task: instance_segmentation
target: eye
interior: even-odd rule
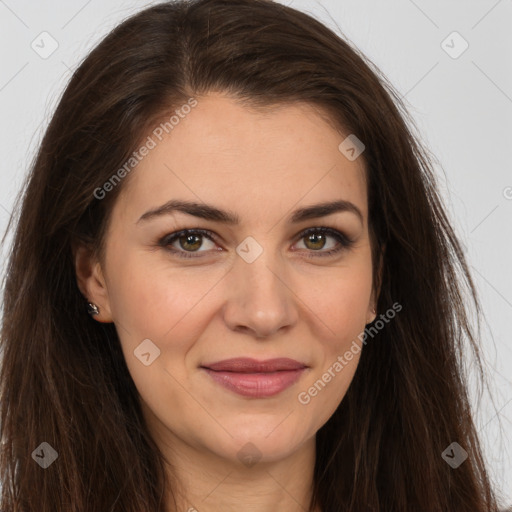
[[[192,258],[201,257],[201,253],[209,252],[212,250],[221,251],[221,247],[215,248],[216,235],[207,230],[197,229],[186,229],[166,235],[158,242],[160,246],[179,257],[186,258]],[[351,247],[355,243],[342,233],[334,229],[325,227],[308,228],[299,234],[298,238],[300,242],[305,241],[306,257],[324,257],[331,256]],[[203,246],[205,239],[213,245],[204,250],[200,250]],[[328,244],[328,239],[333,239],[335,243],[331,243],[327,250],[323,250]]]
[[[307,249],[311,249],[305,257],[322,257],[331,256],[351,247],[355,243],[342,233],[331,228],[323,227],[316,227],[314,228],[310,228],[302,232],[299,236],[301,241],[305,240],[304,244]],[[329,237],[338,243],[331,244],[328,250],[324,250],[327,244]]]
[[[202,252],[208,252],[198,250],[203,244],[203,240],[206,239],[215,246],[213,234],[205,230],[195,229],[193,230],[183,230],[166,236],[158,243],[171,252],[177,254],[178,256],[187,258],[196,257],[193,253]]]

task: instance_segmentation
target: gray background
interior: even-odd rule
[[[482,332],[483,353],[493,391],[494,402],[485,394],[480,405],[474,399],[476,420],[494,480],[512,506],[512,383],[510,379],[512,352],[509,322],[512,318],[512,227],[512,171],[510,161],[512,120],[512,0],[451,1],[399,0],[384,2],[377,0],[282,0],[282,2],[312,14],[354,44],[378,66],[405,99],[418,127],[421,138],[436,157],[439,184],[450,215],[467,254],[483,305],[486,320]],[[14,199],[61,93],[73,70],[92,47],[112,28],[127,16],[154,2],[110,0],[80,0],[58,1],[0,0],[0,113],[0,227],[3,232],[9,218]],[[49,57],[42,53],[51,50],[51,43],[59,46]],[[3,246],[1,260],[5,266],[5,250]],[[456,30],[463,39],[451,35]],[[465,44],[470,46],[458,56]]]

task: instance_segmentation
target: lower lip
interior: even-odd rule
[[[222,371],[214,371],[207,368],[203,369],[217,382],[226,388],[240,395],[255,398],[262,398],[274,396],[280,393],[292,385],[299,379],[306,368],[294,370],[286,370],[267,373],[241,373]]]

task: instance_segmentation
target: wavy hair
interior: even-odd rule
[[[268,0],[181,0],[148,7],[120,24],[97,45],[76,69],[60,100],[34,160],[8,227],[16,225],[4,281],[4,309],[0,343],[3,355],[0,377],[1,478],[1,509],[7,512],[131,512],[167,510],[164,498],[173,484],[165,478],[166,461],[150,436],[142,416],[137,390],[127,369],[114,324],[101,324],[90,319],[76,281],[73,252],[77,243],[85,243],[101,256],[110,212],[128,177],[100,201],[94,193],[124,164],[158,120],[189,99],[211,91],[222,91],[252,107],[261,109],[304,101],[325,113],[339,132],[355,134],[364,143],[374,284],[380,292],[376,310],[383,313],[398,301],[404,309],[366,345],[346,397],[316,436],[316,458],[311,511],[318,504],[324,512],[463,512],[496,512],[497,505],[472,416],[463,357],[471,352],[484,379],[476,327],[469,321],[471,308],[482,313],[461,245],[452,228],[439,195],[431,156],[421,143],[402,99],[375,65],[348,42],[309,15]],[[440,455],[455,440],[468,452],[468,459],[455,470]],[[44,470],[34,461],[44,441],[58,453],[58,459]],[[376,272],[382,257],[382,278]]]

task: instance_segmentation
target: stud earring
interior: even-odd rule
[[[94,316],[99,314],[99,310],[98,306],[93,303],[88,302],[87,304],[87,308],[88,312],[91,316]]]

